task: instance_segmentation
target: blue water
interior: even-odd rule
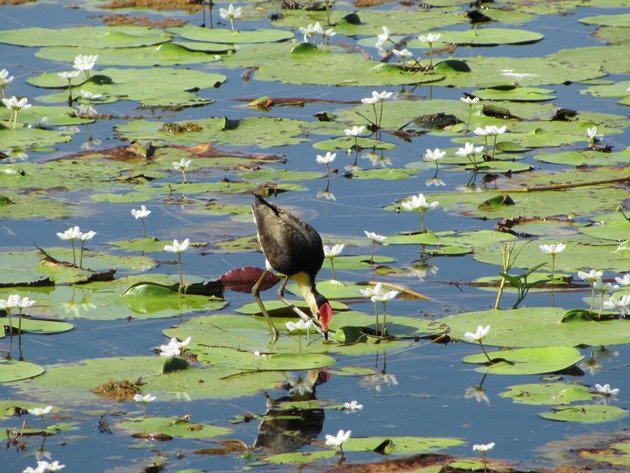
[[[439,345],[421,341],[406,351],[340,359],[337,366],[354,365],[377,368],[395,376],[397,384],[382,384],[380,392],[355,377],[335,376],[317,388],[317,398],[337,402],[359,400],[365,408],[356,414],[328,409],[320,438],[339,429],[352,429],[355,436],[388,435],[449,436],[467,440],[465,445],[447,450],[448,454],[470,456],[472,443],[497,442],[491,456],[508,459],[530,469],[540,461],[538,449],[550,441],[596,432],[608,433],[628,427],[627,420],[597,425],[579,425],[546,421],[536,416],[547,407],[519,405],[498,396],[507,386],[540,380],[540,376],[486,378],[483,385],[489,402],[466,398],[466,390],[480,383],[482,377],[460,359],[479,350],[466,343]],[[134,404],[102,405],[63,411],[80,425],[78,430],[47,438],[46,449],[73,472],[105,472],[140,471],[161,450],[168,458],[167,472],[192,467],[207,471],[236,471],[248,466],[248,460],[236,455],[209,457],[191,454],[192,450],[210,446],[208,441],[175,441],[139,446],[122,433],[98,433],[98,416],[103,412],[112,426],[123,411],[138,411]],[[327,185],[324,181],[307,183],[308,191],[281,195],[276,202],[299,209],[321,233],[359,238],[365,229],[385,234],[416,227],[416,217],[381,210],[405,194],[437,192],[423,183],[434,173],[430,166],[418,178],[394,182],[349,180],[333,175],[330,185],[338,200],[326,201],[314,197]],[[94,322],[78,319],[74,331],[49,337],[24,336],[27,359],[42,364],[75,361],[85,358],[152,354],[152,348],[166,341],[160,331],[178,323],[179,319]],[[496,275],[497,268],[467,258],[432,257],[429,262],[437,267],[437,273],[421,280],[389,278],[433,298],[427,302],[392,301],[388,306],[389,313],[433,319],[463,311],[487,309],[494,304],[495,293],[468,286],[464,283],[483,275]],[[199,95],[216,99],[210,106],[163,113],[168,121],[195,119],[213,115],[258,116],[263,113],[246,107],[236,98],[265,96],[359,99],[370,94],[369,88],[329,88],[298,86],[253,80],[243,84],[239,71],[226,71],[229,80],[219,89],[203,90]],[[59,245],[55,233],[72,224],[98,231],[100,242],[137,237],[141,226],[130,224],[129,210],[136,205],[95,205],[96,216],[60,221],[46,219],[1,221],[0,226],[1,248],[29,248],[33,239],[42,247]],[[580,9],[565,17],[543,17],[521,27],[543,32],[547,38],[537,45],[491,48],[459,49],[458,55],[487,55],[541,56],[563,48],[600,44],[590,34],[594,27],[577,23],[576,18],[615,10]],[[246,412],[265,413],[265,396],[261,394],[229,401],[157,402],[150,404],[151,415],[181,415],[192,412],[194,421],[223,425],[232,417]],[[29,26],[58,27],[101,23],[92,11],[61,7],[65,2],[18,7],[0,7],[0,30]],[[152,232],[165,239],[186,236],[195,241],[208,241],[215,225],[227,223],[225,218],[205,217],[185,212],[185,208],[155,204],[149,223]],[[35,97],[43,92],[26,84],[24,78],[58,65],[33,57],[34,49],[0,45],[0,65],[16,76],[10,92]],[[261,253],[228,254],[188,252],[183,255],[186,273],[212,280],[233,267],[264,264]],[[611,347],[612,357],[603,360],[599,373],[564,379],[592,384],[610,383],[622,390],[617,405],[627,409],[630,384],[627,347]],[[557,106],[627,115],[627,109],[611,101],[578,94],[583,85],[554,86]],[[427,215],[427,224],[432,231],[492,229],[494,222],[468,219],[438,210]],[[409,144],[396,141],[398,148],[389,155],[397,167],[418,161],[424,149],[447,145],[446,138],[424,136]],[[28,439],[25,453],[11,448],[0,450],[0,473],[20,472],[35,463],[34,454],[40,439]],[[278,150],[287,155],[286,169],[319,170],[310,142]],[[378,254],[395,257],[397,266],[409,266],[421,256],[414,246],[378,247]],[[269,115],[311,120],[315,112],[338,106],[314,103],[300,108],[275,108]],[[118,120],[100,121],[89,127],[105,148],[121,144],[111,134]],[[84,129],[70,144],[59,145],[56,153],[32,153],[30,160],[47,160],[76,150],[87,135]],[[232,436],[252,446],[258,434],[258,421],[237,425]],[[438,87],[421,87],[414,92],[418,95],[442,98],[460,97],[462,91]],[[581,307],[585,293],[555,294],[555,304],[562,307]],[[98,106],[101,113],[141,113],[132,102]],[[466,183],[468,174],[439,172],[449,190]],[[220,231],[238,236],[254,233],[253,224],[231,223]],[[551,305],[550,293],[528,295],[527,307]],[[627,129],[624,134],[607,137],[606,142],[620,150],[630,142]],[[369,279],[369,271],[338,271],[338,278],[346,280]],[[250,301],[250,295],[226,293],[232,309]],[[0,400],[16,397],[11,385],[0,385]],[[349,453],[350,462],[373,461],[375,456]],[[258,466],[257,470],[292,471],[292,467]],[[339,155],[336,164],[350,164],[350,157]],[[187,18],[199,25],[201,13]],[[371,311],[369,304],[356,304],[356,308]],[[244,203],[251,199],[244,195],[233,200]],[[370,252],[367,248],[352,248],[352,252]],[[272,398],[286,394],[280,390],[274,390]],[[158,271],[175,271],[175,267],[162,267]],[[319,278],[331,277],[324,269]]]

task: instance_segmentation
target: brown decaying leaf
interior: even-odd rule
[[[123,14],[114,14],[116,15],[102,16],[101,18],[104,24],[111,26],[138,26],[154,28],[160,28],[179,27],[189,23],[185,20],[174,18],[152,19],[145,16],[135,16]]]
[[[109,3],[101,6],[101,8],[115,9],[136,8],[148,8],[156,10],[175,10],[182,9],[190,13],[199,11],[203,8],[203,4],[195,0],[114,0]]]
[[[117,401],[131,401],[135,395],[139,393],[139,389],[127,380],[115,381],[117,380],[110,380],[91,389],[91,392],[105,398]]]
[[[234,453],[243,453],[248,451],[249,447],[245,443],[240,440],[236,439],[228,439],[217,442],[223,447],[211,448],[206,448],[200,449],[193,451],[194,454],[203,455],[226,455]]]

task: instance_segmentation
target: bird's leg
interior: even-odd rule
[[[281,300],[295,313],[303,320],[307,322],[312,319],[314,323],[313,325],[319,333],[323,335],[324,333],[321,328],[316,314],[314,314],[314,317],[310,317],[297,307],[283,295],[287,284],[289,280],[289,276],[285,276],[285,278],[280,287],[278,291],[278,295]]]
[[[275,343],[279,336],[279,333],[267,311],[260,297],[260,286],[267,272],[268,271],[263,271],[263,272],[259,279],[253,287],[252,289],[252,293],[263,315],[265,316],[268,323],[271,336],[272,336],[271,343]]]

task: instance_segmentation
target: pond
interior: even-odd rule
[[[111,8],[110,2],[89,0],[74,2],[0,3],[0,78],[6,103],[0,110],[0,301],[27,297],[36,304],[0,312],[0,425],[8,434],[0,471],[20,472],[54,460],[77,472],[330,471],[539,471],[564,465],[568,470],[629,471],[628,400],[630,266],[628,187],[630,152],[628,137],[630,2],[609,0],[541,2],[330,3],[330,27],[325,5],[276,2],[205,5],[195,1],[183,8]],[[329,342],[315,331],[290,333],[284,323],[299,320],[277,299],[277,285],[261,294],[281,337],[271,344],[267,324],[249,291],[259,272],[240,273],[241,293],[217,281],[232,269],[265,267],[251,214],[254,191],[316,227],[325,246],[346,245],[318,273],[318,288],[334,305]],[[286,293],[293,303],[309,311],[295,284]],[[163,250],[177,239],[191,242],[180,254]],[[380,282],[382,301],[371,302],[361,291],[375,291]],[[341,430],[351,431],[349,439],[333,438]],[[386,237],[374,242],[365,232]]]

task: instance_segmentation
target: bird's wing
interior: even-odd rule
[[[298,217],[268,202],[259,197],[253,205],[253,213],[257,225],[259,242],[266,257],[273,269],[283,274],[290,276],[299,272],[305,272],[314,277],[322,266],[324,257],[321,237],[313,227]]]

